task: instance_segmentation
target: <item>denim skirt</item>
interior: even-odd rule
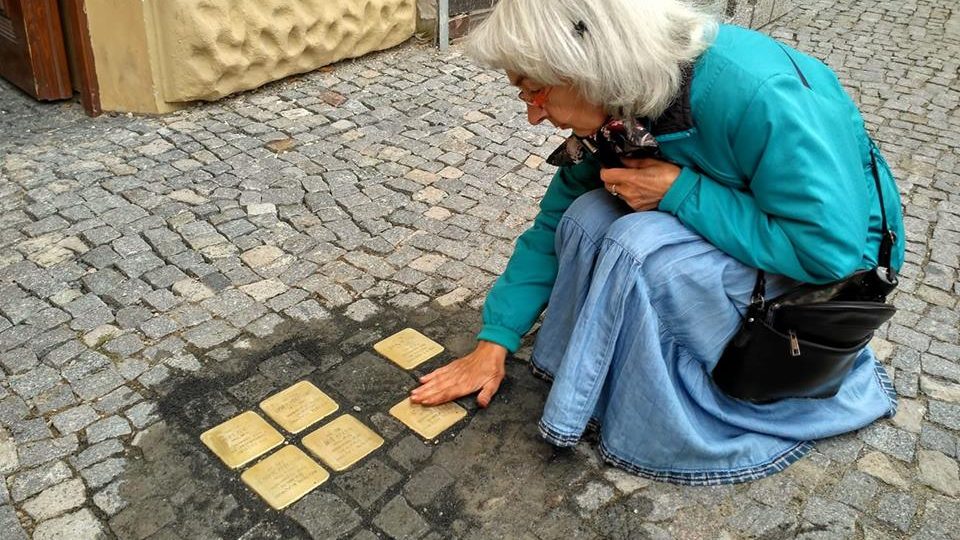
[[[589,424],[599,428],[599,451],[606,461],[644,477],[681,484],[712,485],[756,480],[782,470],[811,450],[814,440],[855,430],[896,412],[896,396],[889,378],[869,347],[865,348],[836,396],[824,399],[788,399],[769,404],[754,404],[726,396],[709,377],[727,342],[739,328],[756,276],[757,271],[724,254],[667,212],[635,212],[602,189],[589,192],[572,203],[559,224],[555,238],[560,270],[532,354],[533,369],[553,381],[540,424],[540,431],[549,442],[562,447],[577,444]],[[793,284],[786,278],[771,275],[766,290],[773,296]]]

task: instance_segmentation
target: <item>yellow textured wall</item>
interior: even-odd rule
[[[416,22],[415,0],[150,0],[152,16],[162,81],[162,96],[168,101],[212,100],[294,74],[309,71],[330,63],[398,45],[413,35]]]

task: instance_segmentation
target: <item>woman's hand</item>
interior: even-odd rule
[[[634,210],[639,211],[656,209],[659,203],[680,174],[681,168],[668,162],[652,158],[644,159],[624,159],[623,163],[628,168],[613,168],[601,170],[601,178],[605,184],[607,190],[617,195]]]
[[[478,391],[477,402],[480,407],[487,407],[505,376],[505,364],[507,349],[493,342],[480,341],[474,351],[420,378],[421,385],[412,391],[410,396],[411,402],[426,405],[438,405]]]

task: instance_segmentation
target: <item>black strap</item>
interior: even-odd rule
[[[802,83],[807,89],[812,88],[801,71],[799,67],[793,58],[782,44],[778,43],[778,44],[784,52],[792,64],[796,71]]]
[[[892,273],[891,262],[892,249],[896,239],[896,235],[888,226],[882,190],[876,156],[877,149],[871,141],[870,155],[871,157],[871,165],[880,206],[882,222],[882,229],[884,233],[881,241],[878,258],[878,265],[886,269],[889,277]]]
[[[871,140],[870,154],[872,171],[880,205],[883,234],[879,248],[878,259],[878,266],[884,269],[889,280],[895,280],[891,266],[892,249],[896,239],[896,235],[888,226],[876,155],[877,149]],[[757,277],[751,299],[752,304],[763,304],[765,291],[765,275],[763,269],[758,269]],[[790,61],[804,86],[810,90],[811,87],[797,64],[784,46],[778,43]]]

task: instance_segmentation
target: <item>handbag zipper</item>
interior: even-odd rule
[[[800,356],[801,353],[798,339],[796,333],[792,330],[788,331],[789,336],[791,352],[791,356]]]

